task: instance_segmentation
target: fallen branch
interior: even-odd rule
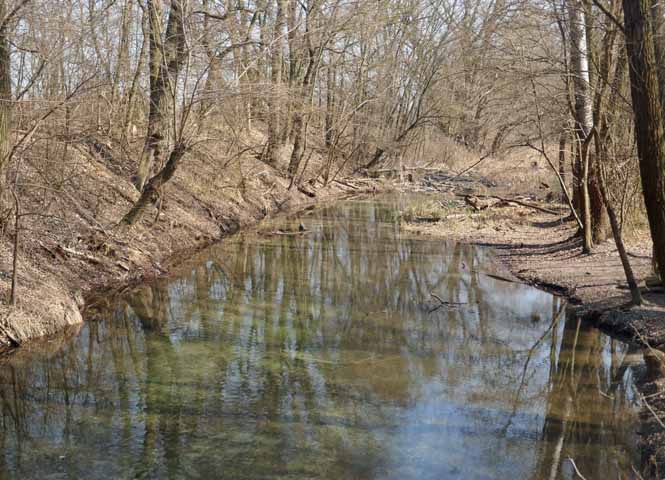
[[[312,232],[308,230],[296,231],[287,231],[277,230],[275,231],[260,232],[261,235],[268,236],[295,236],[304,235]]]
[[[442,299],[437,295],[433,293],[429,294],[435,299],[440,302],[440,305],[439,305],[428,311],[428,315],[434,312],[443,307],[452,308],[457,308],[463,305],[467,305],[467,303],[463,302],[451,302],[445,301]]]
[[[507,277],[495,274],[483,272],[477,272],[480,274],[500,281],[517,284],[530,286],[530,284],[526,282],[521,281],[518,279],[514,279]]]
[[[356,189],[360,188],[342,180],[335,179],[333,182],[337,183],[343,186],[345,186],[354,190],[358,190]]]
[[[373,173],[398,173],[401,171],[405,172],[408,171],[421,171],[440,172],[444,171],[440,168],[432,167],[404,167],[400,168],[388,168],[382,169],[372,170]]]
[[[479,159],[479,160],[469,167],[456,174],[454,177],[452,177],[453,180],[467,173],[473,169],[485,160],[491,156],[488,154],[483,156]]]
[[[512,203],[529,208],[553,215],[561,216],[562,212],[549,209],[542,207],[516,199],[503,197],[496,195],[473,195],[471,196],[463,194],[456,194],[463,197],[491,198],[496,199],[503,202]]]
[[[311,190],[307,189],[306,187],[302,185],[298,185],[297,187],[298,191],[302,193],[311,198],[315,198],[316,197],[316,193]]]
[[[5,326],[0,324],[0,333],[4,334],[7,338],[9,341],[11,346],[14,347],[18,347],[21,345],[21,341],[6,327]]]
[[[575,462],[572,457],[568,457],[568,459],[571,463],[577,476],[581,479],[583,480],[587,480],[586,479],[581,473],[577,467]]]
[[[98,264],[103,263],[97,258],[82,252],[66,247],[60,245],[56,245],[56,251],[60,252],[64,257],[71,256],[77,257],[87,261],[91,263]]]
[[[658,414],[657,413],[653,408],[647,401],[644,395],[640,394],[641,399],[644,404],[651,413],[655,419],[663,429],[665,429],[665,425]]]

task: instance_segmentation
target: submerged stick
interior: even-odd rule
[[[427,313],[430,314],[445,306],[449,308],[455,308],[463,305],[467,305],[467,303],[465,302],[451,302],[445,301],[442,299],[437,295],[432,292],[429,294],[435,299],[440,302],[440,305],[432,309]]]
[[[568,457],[568,459],[571,463],[577,476],[581,479],[584,480],[586,480],[586,477],[583,476],[577,467],[575,462],[572,457]]]

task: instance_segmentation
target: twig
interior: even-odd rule
[[[467,173],[477,166],[485,160],[491,156],[489,155],[490,154],[482,156],[479,160],[469,167],[456,174],[456,175],[452,177],[452,180],[454,180],[466,173]]]
[[[432,292],[429,294],[435,299],[440,302],[440,305],[439,305],[428,311],[428,314],[430,314],[445,306],[449,308],[455,308],[463,305],[467,305],[467,303],[463,302],[451,302],[445,301],[442,299],[437,295]]]
[[[633,465],[631,465],[631,468],[632,470],[635,474],[639,480],[643,480],[643,478],[641,474],[637,471]]]
[[[515,199],[511,198],[502,197],[497,195],[471,195],[480,198],[493,198],[505,202],[514,203],[525,207],[530,208],[546,213],[554,215],[561,216],[562,212],[549,209],[532,204]],[[467,196],[469,195],[458,194],[458,196]]]
[[[568,457],[568,459],[571,463],[577,476],[581,479],[584,480],[586,480],[586,477],[583,476],[577,467],[575,462],[572,457]]]
[[[652,414],[656,420],[663,429],[665,429],[665,423],[661,420],[659,416],[647,401],[644,395],[640,394],[641,399],[645,405]]]

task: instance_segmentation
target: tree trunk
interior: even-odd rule
[[[334,135],[335,111],[335,103],[334,92],[336,80],[336,71],[335,67],[332,63],[332,54],[329,54],[327,69],[326,86],[326,102],[325,125],[324,139],[327,150],[332,147]]]
[[[281,109],[282,104],[281,97],[282,93],[281,88],[282,79],[283,45],[282,39],[284,31],[286,0],[277,0],[277,9],[271,47],[271,91],[269,97],[268,137],[265,157],[267,162],[273,166],[277,164],[278,159],[279,147],[282,142],[281,121],[283,116]]]
[[[313,8],[309,7],[306,13],[304,39],[306,44],[307,56],[307,67],[302,81],[298,100],[293,112],[293,149],[288,168],[288,173],[291,180],[291,186],[293,186],[305,151],[306,137],[306,111],[310,106],[311,99],[313,94],[314,81],[318,68],[321,49],[312,47],[311,28],[311,24],[313,13]]]
[[[660,266],[665,265],[665,134],[663,122],[663,112],[658,81],[655,46],[650,21],[650,0],[623,0],[626,46],[630,63],[631,96],[635,118],[635,130],[644,198],[655,252],[656,263]]]
[[[8,26],[3,24],[0,30],[0,202],[4,202],[6,179],[9,156],[11,149],[11,128],[13,109],[13,102],[11,82],[11,55]],[[4,19],[8,12],[6,0],[0,0],[0,19]]]
[[[659,88],[661,110],[665,113],[665,40],[662,35],[665,34],[665,10],[662,5],[662,2],[658,0],[651,0],[651,14],[652,28],[654,43],[654,51],[656,56],[655,63],[657,71],[656,70]],[[652,263],[654,273],[659,276],[661,275],[656,253],[656,246],[654,242],[652,256]]]
[[[297,2],[292,0],[287,0],[287,12],[286,16],[287,28],[288,70],[288,83],[289,91],[286,97],[285,114],[285,122],[282,134],[282,143],[286,143],[291,138],[293,121],[292,123],[294,106],[291,100],[292,93],[298,82],[299,61],[297,30],[298,30],[298,23],[296,6]]]
[[[127,95],[127,102],[124,123],[125,136],[130,139],[133,135],[132,128],[135,106],[135,99],[140,86],[140,82],[145,62],[145,58],[149,48],[149,20],[148,16],[144,12],[141,21],[141,28],[143,36],[143,39],[139,53],[135,72],[134,73],[129,91]]]
[[[598,184],[602,197],[603,203],[607,211],[613,237],[615,241],[622,265],[631,294],[631,304],[638,306],[642,304],[642,296],[638,285],[623,241],[621,229],[615,210],[608,195],[607,190],[606,176],[604,174],[603,167],[598,159],[596,167],[598,172]],[[598,137],[598,132],[595,136]]]
[[[591,159],[589,175],[588,189],[589,193],[591,224],[591,234],[593,244],[598,244],[604,241],[608,238],[609,228],[609,220],[604,203],[604,199],[601,190],[598,166],[598,162]],[[603,158],[596,149],[594,157]]]
[[[566,177],[566,169],[565,165],[566,155],[566,147],[567,139],[566,141],[567,133],[565,129],[561,131],[559,141],[559,149],[558,160],[559,162],[558,169],[560,177],[565,181]],[[561,198],[564,199],[565,197],[565,192],[561,192]]]
[[[573,77],[575,116],[575,130],[579,150],[578,154],[581,162],[581,210],[584,228],[584,241],[583,252],[590,253],[592,246],[592,225],[591,204],[589,192],[589,186],[591,155],[588,139],[593,127],[593,116],[592,101],[590,93],[589,66],[587,46],[586,19],[584,6],[580,0],[569,0],[567,4],[569,19],[571,50],[570,48],[571,70]]]
[[[125,0],[122,11],[121,22],[120,35],[115,68],[113,74],[113,78],[111,96],[111,103],[114,104],[121,91],[121,85],[123,78],[126,74],[129,60],[129,42],[131,14],[133,0]]]
[[[139,221],[143,216],[147,207],[158,195],[161,187],[173,177],[182,158],[187,150],[185,144],[177,144],[170,153],[168,160],[163,168],[145,184],[140,197],[127,214],[123,218],[121,222],[127,225],[133,225]]]
[[[177,75],[184,60],[185,43],[184,32],[184,0],[171,0],[169,16],[165,38],[162,40],[161,15],[160,0],[148,0],[150,60],[150,107],[148,119],[148,129],[136,179],[137,188],[142,191],[155,161],[160,159],[168,138],[170,103],[169,92],[175,85],[177,81]]]

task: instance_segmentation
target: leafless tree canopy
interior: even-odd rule
[[[0,213],[5,234],[19,223],[21,198],[39,195],[44,206],[76,191],[83,170],[81,151],[104,155],[113,170],[139,191],[131,206],[116,221],[118,225],[136,225],[150,208],[159,208],[163,189],[191,156],[206,159],[206,174],[223,175],[253,155],[300,190],[306,184],[325,185],[343,176],[408,165],[453,165],[451,146],[489,162],[513,152],[532,152],[546,159],[556,176],[557,187],[580,228],[586,253],[611,233],[620,244],[622,227],[643,214],[642,189],[648,198],[663,196],[663,152],[649,151],[648,144],[662,142],[642,129],[661,117],[663,15],[657,1],[621,2],[616,0],[68,0],[0,0]],[[647,215],[653,235],[665,238],[663,213]],[[640,163],[644,174],[660,183],[640,183]],[[650,213],[663,203],[646,200]]]

